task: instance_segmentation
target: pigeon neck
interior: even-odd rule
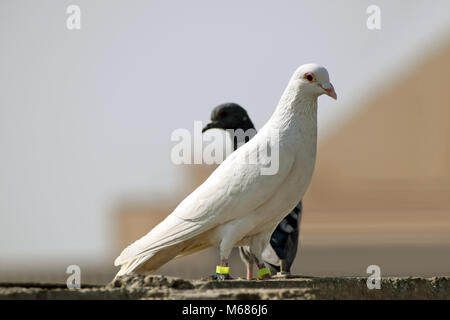
[[[293,86],[288,86],[282,96],[273,116],[273,120],[278,124],[279,128],[288,127],[294,124],[300,124],[304,121],[317,123],[317,97],[303,94],[304,93]]]

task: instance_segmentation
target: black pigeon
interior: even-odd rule
[[[277,256],[275,257],[269,252],[265,262],[270,269],[272,274],[282,271],[290,274],[290,269],[297,253],[299,237],[299,229],[302,212],[302,201],[300,201],[290,214],[286,216],[276,228],[271,237],[270,241],[270,245]],[[203,128],[202,132],[215,128],[226,130],[230,129],[235,130],[241,129],[248,132],[244,137],[245,141],[240,141],[244,143],[256,134],[256,130],[245,109],[235,103],[224,103],[214,108],[211,114],[211,121]],[[240,247],[239,250],[241,258],[247,266],[247,279],[253,279],[253,266],[255,263],[254,259],[247,247]],[[232,135],[234,147],[236,150],[240,145],[239,134]],[[279,270],[282,265],[285,270]]]

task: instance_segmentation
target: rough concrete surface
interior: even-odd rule
[[[278,299],[450,299],[450,277],[416,278],[386,278],[381,280],[381,289],[375,289],[369,290],[366,283],[367,279],[354,277],[350,278],[301,277],[277,278],[265,281],[251,280],[234,280],[224,281],[192,280],[156,275],[145,276],[141,275],[119,277],[105,286],[82,285],[81,289],[67,289],[63,284],[32,284],[6,283],[0,284],[0,299],[237,299],[241,300]]]

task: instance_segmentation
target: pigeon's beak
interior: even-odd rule
[[[337,100],[337,95],[332,84],[328,82],[329,83],[327,83],[321,86],[327,95],[336,100]]]
[[[215,121],[213,121],[209,123],[202,129],[202,133],[203,133],[208,130],[211,129],[216,128],[220,129],[223,127],[221,126],[220,126],[219,122]]]

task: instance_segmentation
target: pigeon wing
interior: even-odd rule
[[[271,176],[261,175],[261,163],[249,164],[246,157],[257,149],[256,138],[252,140],[231,154],[210,176],[205,182],[184,199],[170,215],[146,235],[126,248],[116,260],[114,265],[121,265],[133,259],[152,254],[162,249],[199,235],[199,234],[229,221],[242,217],[251,212],[262,204],[273,195],[288,175],[294,159],[286,155],[281,162],[278,173]]]

